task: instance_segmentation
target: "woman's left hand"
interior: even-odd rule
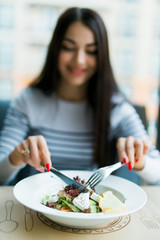
[[[144,168],[145,162],[145,157],[144,157],[149,151],[149,147],[148,143],[144,140],[130,136],[126,138],[119,138],[117,142],[117,147],[119,159],[122,162],[126,165],[128,165],[128,168],[131,172],[132,168],[133,168],[137,170],[141,170]]]

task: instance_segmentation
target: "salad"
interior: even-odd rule
[[[97,213],[101,212],[108,213],[118,213],[123,211],[126,209],[126,205],[115,196],[112,192],[113,191],[107,191],[103,193],[99,194],[96,193],[95,189],[89,189],[88,193],[83,190],[79,190],[76,185],[68,185],[63,188],[57,192],[50,195],[46,195],[42,200],[42,204],[50,208],[56,209],[62,211],[68,212],[91,213]],[[85,181],[80,179],[78,176],[73,179],[84,186],[85,186]]]

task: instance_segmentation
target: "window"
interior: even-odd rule
[[[53,8],[48,8],[34,7],[29,9],[30,13],[30,14],[29,29],[36,32],[37,31],[41,31],[39,32],[46,31],[51,31],[55,25],[57,18],[57,10]]]
[[[0,29],[13,28],[14,24],[14,7],[11,5],[4,4],[0,4]]]
[[[124,0],[125,2],[130,3],[137,3],[139,1],[137,0]]]
[[[0,82],[0,98],[3,99],[11,99],[12,95],[13,85],[12,80],[6,79],[1,79]]]
[[[13,64],[13,45],[9,43],[2,43],[1,41],[0,46],[0,68],[6,69],[7,68],[11,68]]]
[[[45,7],[44,8],[36,6],[29,8],[30,19],[28,21],[28,29],[27,40],[29,44],[40,45],[48,45],[49,42],[54,28],[57,20],[58,13],[57,9],[53,8]]]
[[[122,17],[121,26],[121,34],[125,37],[133,37],[136,33],[136,17],[134,15],[130,14],[126,14]]]
[[[153,54],[153,58],[151,60],[151,67],[152,69],[151,68],[152,73],[155,77],[159,78],[160,74],[160,50],[158,49],[156,49]]]
[[[123,49],[125,50],[121,50],[118,57],[117,68],[119,74],[125,75],[129,75],[133,73],[134,71],[134,55],[133,50],[129,49]]]
[[[155,32],[156,38],[160,40],[160,16],[157,16],[156,19],[155,28]]]

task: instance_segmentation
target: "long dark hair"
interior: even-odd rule
[[[50,94],[56,91],[59,83],[58,58],[64,36],[67,29],[73,22],[80,21],[90,29],[94,33],[97,45],[97,71],[93,77],[89,80],[88,87],[88,93],[87,98],[88,102],[92,108],[94,113],[94,137],[95,149],[94,161],[98,163],[99,166],[107,165],[111,163],[109,158],[110,148],[110,143],[108,138],[108,134],[110,126],[110,114],[112,106],[111,102],[111,98],[114,92],[118,92],[118,88],[114,78],[110,62],[109,53],[108,39],[107,35],[106,28],[102,19],[96,12],[90,9],[84,8],[70,8],[65,11],[60,17],[55,28],[54,33],[50,42],[46,59],[44,66],[40,74],[32,86],[40,89],[46,94]]]

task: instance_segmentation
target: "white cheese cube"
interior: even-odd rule
[[[59,198],[57,194],[53,195],[50,195],[49,199],[47,201],[50,203],[56,203],[57,202]]]
[[[99,199],[100,197],[97,193],[93,192],[90,197],[90,198],[98,203],[99,203]]]
[[[84,211],[89,208],[89,192],[85,193],[80,193],[75,199],[74,197],[73,204],[77,207],[82,211]]]

